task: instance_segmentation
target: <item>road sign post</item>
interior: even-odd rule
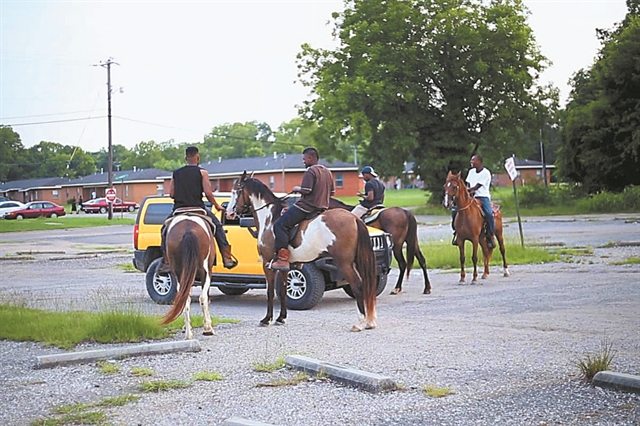
[[[515,180],[517,177],[517,171],[515,167],[515,161],[513,156],[506,159],[505,162],[505,168],[511,180],[513,185],[517,216],[518,220],[519,230],[521,242],[521,246],[524,247],[524,243],[522,227],[520,214],[519,209],[519,204],[517,192],[517,186]]]
[[[105,192],[105,197],[109,203],[113,203],[115,200],[117,195],[116,192],[115,188],[111,187],[113,188],[107,188]]]

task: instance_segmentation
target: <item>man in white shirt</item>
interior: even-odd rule
[[[483,158],[479,155],[474,155],[470,162],[472,167],[469,171],[466,180],[470,194],[480,201],[485,215],[485,219],[488,225],[487,244],[489,248],[495,248],[495,243],[494,239],[495,231],[495,227],[490,192],[491,176],[491,172],[483,166]],[[453,212],[453,218],[455,221],[455,212]],[[455,233],[454,240],[455,242]]]

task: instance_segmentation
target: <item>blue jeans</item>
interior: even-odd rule
[[[490,232],[495,235],[495,226],[491,203],[490,199],[486,197],[475,197],[481,202],[482,208],[485,214],[485,219],[488,224]],[[452,211],[452,227],[455,231],[454,225],[455,219],[457,212],[455,208]]]
[[[307,217],[308,213],[293,205],[279,218],[274,222],[275,246],[275,253],[277,254],[280,249],[286,249],[289,244],[289,234],[292,228]]]

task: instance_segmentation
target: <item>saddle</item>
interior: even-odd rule
[[[367,225],[377,219],[379,215],[385,208],[384,206],[380,204],[372,207],[368,209],[366,213],[363,215],[362,219]]]
[[[293,226],[289,232],[288,239],[289,243],[290,243],[294,240],[295,236],[297,233],[301,222]],[[322,214],[322,213],[327,210],[315,210],[315,211],[308,213],[303,221],[309,221],[313,219]]]
[[[192,216],[197,216],[201,218],[207,222],[211,228],[211,229],[215,231],[215,225],[212,220],[208,215],[205,209],[198,207],[182,207],[175,210],[171,216],[165,220],[165,225],[168,226],[171,221],[177,216],[183,215]]]

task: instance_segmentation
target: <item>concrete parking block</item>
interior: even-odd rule
[[[388,377],[377,374],[324,362],[308,357],[297,355],[290,355],[285,358],[285,364],[290,367],[305,372],[316,374],[322,374],[340,382],[360,388],[367,391],[376,393],[378,392],[397,389],[397,385],[394,380]]]
[[[222,426],[274,426],[271,424],[249,420],[237,417],[232,417],[225,420],[222,424]]]
[[[76,364],[93,362],[104,359],[150,355],[180,352],[198,352],[202,349],[198,340],[193,339],[181,341],[154,343],[108,349],[66,353],[41,356],[37,356],[35,368],[39,369],[72,364]]]
[[[640,376],[622,373],[607,371],[601,371],[596,374],[591,383],[596,386],[638,393],[640,393]]]

